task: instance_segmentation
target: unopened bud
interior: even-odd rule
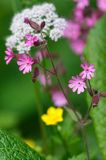
[[[38,67],[35,67],[34,70],[32,77],[32,82],[35,83],[36,79],[37,78],[39,74],[39,70]]]
[[[45,24],[45,22],[43,21],[40,26],[42,30],[44,28]]]
[[[29,24],[30,22],[30,21],[27,17],[24,19],[24,23]]]
[[[94,95],[92,98],[92,103],[93,107],[96,107],[98,105],[100,97],[99,95]]]

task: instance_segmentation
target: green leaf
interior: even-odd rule
[[[72,156],[74,157],[67,159],[70,160],[85,160],[86,156],[85,158],[85,154],[81,154],[77,156]]]
[[[6,131],[0,130],[0,159],[3,160],[44,160],[44,158],[43,158],[36,152],[28,146],[21,141],[15,137],[7,133]]]
[[[93,63],[95,65],[96,69],[95,77],[93,78],[92,83],[93,87],[99,90],[100,91],[106,91],[106,77],[105,79],[106,71],[106,16],[103,16],[102,18],[96,25],[92,30],[90,33],[88,40],[88,42],[87,46],[85,50],[85,54],[87,58],[89,61],[89,63]],[[99,103],[98,107],[93,110],[91,114],[94,124],[96,133],[97,135],[99,146],[103,155],[103,160],[105,160],[106,158],[106,100],[105,98],[101,98]]]

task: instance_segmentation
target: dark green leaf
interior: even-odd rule
[[[37,153],[32,149],[21,141],[16,138],[13,136],[7,133],[6,131],[0,130],[0,160],[44,160],[44,158],[43,158]]]
[[[96,73],[94,78],[93,79],[92,83],[93,87],[99,90],[100,91],[106,91],[106,76],[105,78],[106,70],[106,16],[104,16],[96,25],[92,30],[90,34],[88,39],[88,43],[86,48],[85,50],[85,54],[90,63],[92,63],[95,65],[96,69]],[[93,110],[92,112],[92,116],[94,123],[95,128],[98,140],[101,151],[103,155],[103,160],[105,160],[106,158],[106,100],[105,98],[101,98],[98,107]]]

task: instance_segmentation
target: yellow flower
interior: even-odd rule
[[[32,148],[36,147],[35,146],[35,144],[33,140],[31,139],[27,139],[26,138],[25,143],[31,147]]]
[[[24,142],[29,146],[39,153],[43,152],[42,151],[42,148],[38,145],[36,144],[34,140],[30,139],[25,139]]]
[[[41,118],[45,123],[47,125],[55,125],[59,122],[62,122],[63,120],[63,109],[61,108],[50,107],[47,111],[47,114],[43,114],[41,117]]]

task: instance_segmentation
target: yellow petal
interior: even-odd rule
[[[45,123],[47,125],[55,125],[59,122],[62,122],[63,120],[63,109],[61,108],[50,107],[47,111],[47,114],[42,115],[41,118]]]
[[[55,114],[55,109],[56,111],[55,107],[52,106],[48,108],[50,109],[47,110],[47,114],[50,115]]]

